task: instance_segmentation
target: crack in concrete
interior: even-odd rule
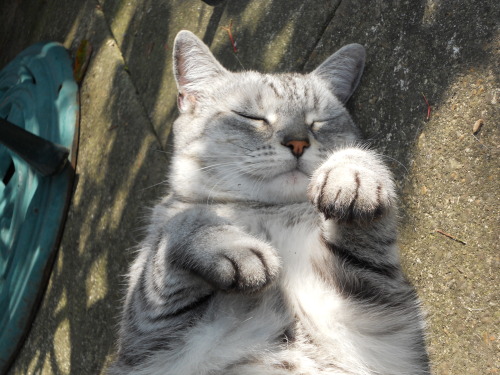
[[[322,25],[321,30],[317,38],[313,44],[312,45],[311,49],[307,52],[307,56],[304,60],[303,64],[300,67],[300,71],[304,71],[304,70],[312,56],[317,47],[321,41],[326,31],[331,23],[335,17],[336,13],[340,6],[342,2],[342,0],[340,0],[335,8],[331,11],[331,16],[327,17],[327,21]]]
[[[134,93],[140,106],[142,109],[152,132],[162,151],[165,151],[162,144],[161,140],[155,128],[152,120],[149,115],[149,113],[140,93],[138,87],[135,83],[134,79],[131,72],[127,67],[128,63],[123,52],[119,43],[109,23],[105,13],[103,4],[96,0],[97,9],[103,14],[103,18],[109,33],[116,46],[123,61],[124,65],[124,70],[129,78],[131,84],[134,88]]]

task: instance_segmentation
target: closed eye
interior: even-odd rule
[[[322,123],[331,122],[335,121],[338,117],[334,117],[332,118],[322,119],[318,120],[314,120],[312,123],[312,124],[317,123]]]
[[[315,120],[311,122],[310,126],[312,129],[315,125],[320,126],[321,126],[327,123],[331,123],[337,120],[340,116],[334,116],[336,117],[332,117],[324,119]]]
[[[231,111],[234,113],[241,117],[242,117],[249,120],[256,121],[264,122],[267,124],[268,124],[268,120],[265,118],[249,114],[236,111]]]

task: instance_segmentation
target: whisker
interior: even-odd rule
[[[221,166],[225,166],[234,165],[238,163],[238,162],[233,161],[231,162],[230,162],[214,164],[199,168],[198,171],[207,170],[213,168],[219,167]]]
[[[141,191],[141,192],[155,187],[163,184],[167,185],[168,183],[168,179],[166,180],[164,180],[150,186],[140,189],[139,191]]]
[[[407,168],[403,163],[396,159],[388,155],[384,155],[380,155],[384,158],[390,159],[391,160],[400,165],[405,171],[407,176],[409,174],[409,170]]]
[[[210,190],[210,191],[207,196],[207,205],[211,204],[210,199],[216,188],[218,186],[223,182],[229,182],[231,181],[227,178],[235,176],[240,173],[240,172],[239,168],[235,168],[225,171],[230,173],[226,173],[220,177]]]

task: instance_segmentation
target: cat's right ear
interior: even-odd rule
[[[312,73],[323,79],[330,87],[333,92],[340,101],[345,104],[351,96],[356,88],[361,78],[365,63],[365,50],[362,45],[353,43],[345,46],[332,55],[317,68]]]
[[[204,89],[208,88],[213,80],[218,76],[227,73],[227,70],[218,62],[204,43],[190,31],[183,30],[178,33],[174,41],[173,56],[173,68],[178,90],[178,108],[181,113],[189,111],[195,106],[198,98]]]

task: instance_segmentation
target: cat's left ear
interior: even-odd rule
[[[331,56],[312,72],[327,82],[335,95],[341,102],[345,104],[354,92],[361,78],[365,63],[365,58],[366,54],[363,46],[359,44],[350,44],[343,47]]]
[[[227,70],[217,61],[208,48],[199,38],[189,31],[183,30],[178,33],[174,41],[173,56],[174,74],[179,92],[178,101],[178,106],[181,113],[188,111],[195,105],[198,97],[205,89],[209,88],[213,81],[218,76],[227,73]]]

